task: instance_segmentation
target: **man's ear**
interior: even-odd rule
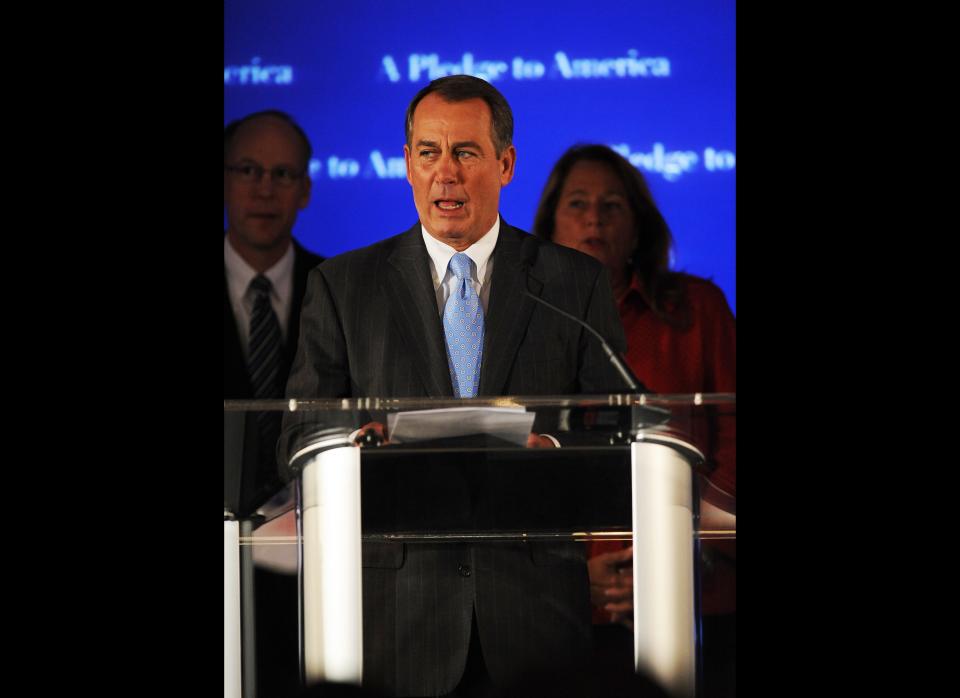
[[[304,210],[309,203],[311,197],[312,187],[312,181],[308,174],[305,174],[303,178],[303,189],[298,206],[298,210]]]
[[[406,171],[406,177],[408,182],[411,186],[413,185],[411,171],[411,151],[408,145],[404,144],[404,155]]]
[[[511,182],[514,175],[516,160],[516,151],[514,146],[510,144],[501,154],[499,160],[501,171],[500,179],[501,183],[501,187],[505,186]]]

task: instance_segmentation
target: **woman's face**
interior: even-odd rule
[[[555,213],[555,225],[552,239],[555,243],[574,248],[595,257],[607,267],[616,279],[625,274],[629,259],[637,245],[634,216],[623,186],[613,170],[605,163],[583,160],[572,167],[563,185]]]

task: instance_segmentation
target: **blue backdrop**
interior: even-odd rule
[[[252,111],[273,107],[291,113],[303,126],[314,145],[312,202],[299,218],[294,234],[311,250],[329,256],[374,242],[407,229],[418,219],[403,169],[404,112],[412,96],[433,77],[466,72],[492,81],[515,110],[516,179],[501,192],[500,211],[509,223],[530,231],[541,189],[554,162],[573,142],[597,142],[614,146],[644,173],[676,239],[674,268],[714,279],[736,310],[735,242],[735,3],[731,0],[672,0],[617,3],[605,6],[559,0],[529,2],[490,0],[482,3],[336,2],[226,0],[224,19],[224,123]]]

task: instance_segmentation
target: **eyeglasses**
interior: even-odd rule
[[[285,187],[290,187],[306,174],[302,171],[296,171],[287,167],[280,166],[267,170],[258,164],[252,163],[245,163],[238,165],[225,165],[225,169],[235,175],[239,181],[245,184],[259,183],[265,173],[269,172],[271,180],[274,184]]]

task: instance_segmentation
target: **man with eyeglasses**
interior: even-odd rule
[[[311,185],[308,170],[312,149],[307,136],[293,118],[281,111],[269,110],[247,115],[227,125],[224,130],[224,204],[227,224],[224,244],[224,389],[226,399],[281,399],[298,339],[299,316],[309,271],[324,260],[298,244],[291,234],[298,214],[309,202]],[[250,350],[251,339],[256,343],[260,330],[257,326],[257,297],[270,300],[260,308],[261,315],[274,311],[268,323],[273,333],[279,326],[280,348],[276,366],[262,367]],[[271,463],[260,496],[269,496],[276,483],[276,463]],[[257,368],[270,374],[271,380],[255,375]]]
[[[309,203],[311,184],[308,171],[312,148],[302,128],[286,113],[271,110],[252,113],[228,124],[224,130],[224,204],[226,220],[224,243],[224,399],[281,399],[298,340],[300,311],[309,271],[324,260],[298,244],[291,234],[298,215]],[[287,695],[298,687],[297,610],[296,576],[258,564],[254,572],[257,696]],[[242,488],[237,516],[244,519],[282,487],[274,454],[280,413],[249,414],[246,424]],[[283,525],[285,516],[272,525]]]

